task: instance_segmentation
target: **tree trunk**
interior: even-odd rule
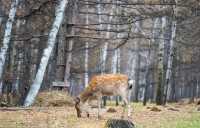
[[[70,79],[70,72],[72,60],[72,51],[74,43],[74,40],[72,39],[70,39],[68,47],[67,59],[66,60],[65,73],[64,80],[65,84],[69,85],[70,86],[71,86],[70,81],[69,77]]]
[[[57,46],[58,44],[57,50],[58,48],[57,52],[56,69],[56,81],[62,81],[64,80],[65,66],[66,61],[65,60],[66,41],[65,37],[66,31],[66,24],[64,22],[66,21],[63,21],[63,24],[58,33],[59,37],[58,35],[58,42]]]
[[[84,66],[85,70],[84,77],[84,82],[86,88],[88,85],[89,80],[88,69],[88,59],[89,55],[88,54],[89,42],[85,42],[85,65]],[[87,10],[86,19],[86,26],[87,24],[86,28],[88,28],[89,22],[89,16],[88,11],[89,9],[88,2],[86,3],[87,5],[86,6]]]
[[[197,84],[196,97],[197,98],[199,98],[200,89],[199,84],[199,79],[197,78],[196,84]]]
[[[68,91],[69,91],[70,94],[74,93],[72,92],[73,90],[73,84],[71,84],[70,79],[71,64],[72,62],[72,53],[74,52],[72,52],[74,44],[74,38],[69,38],[68,45],[68,49],[67,54],[65,70],[64,80],[65,84],[69,86],[70,87]],[[77,12],[76,12],[78,9],[77,0],[75,0],[74,3],[72,10],[71,19],[71,21],[69,21],[73,24],[76,24],[77,20],[76,22],[77,19],[76,16]],[[75,30],[72,25],[70,32],[70,35],[75,35]]]
[[[104,74],[106,70],[106,64],[107,54],[108,42],[105,42],[103,46],[103,48],[101,48],[101,54],[102,54],[100,59],[102,60],[100,61],[101,63],[101,74]],[[110,35],[108,33],[110,32],[107,32],[106,36],[108,39]]]
[[[64,14],[66,5],[67,5],[68,1],[69,0],[60,0],[60,2],[56,9],[55,16],[56,16],[50,32],[49,35],[48,41],[48,45],[47,48],[44,49],[43,56],[42,56],[38,71],[37,72],[36,77],[33,83],[25,100],[24,105],[26,107],[32,105],[37,94],[41,86],[41,84],[43,80],[44,75],[48,62],[49,59],[52,51],[54,47],[57,34],[63,19]]]
[[[165,85],[166,83],[165,87],[166,85],[165,93],[165,97],[164,102],[165,104],[167,99],[168,100],[170,99],[171,91],[172,88],[170,83],[172,72],[172,66],[174,55],[175,38],[176,32],[176,21],[173,21],[172,23],[172,27],[171,31],[172,31],[170,43],[169,55],[168,60],[167,67],[166,76],[166,80]]]
[[[11,48],[9,48],[9,58],[10,62],[8,66],[9,67],[9,71],[12,75],[12,99],[13,99],[11,104],[15,105],[19,103],[20,91],[19,93],[20,86],[19,88],[21,80],[20,79],[22,71],[23,70],[22,67],[24,59],[23,60],[24,56],[24,51],[23,46],[24,48],[24,42],[20,41],[13,41],[12,46],[11,44]],[[16,31],[14,32],[18,33],[19,33],[19,32],[21,25],[21,20],[16,20]]]
[[[140,75],[140,68],[141,62],[140,47],[140,41],[142,40],[138,39],[134,39],[137,41],[135,41],[136,55],[136,59],[135,74],[135,90],[134,94],[135,92],[134,96],[135,94],[134,98],[135,96],[135,101],[138,102],[139,89]],[[135,23],[135,28],[134,33],[140,34],[139,33],[141,29],[141,22],[139,21],[139,17],[136,18],[137,21]]]
[[[139,88],[140,74],[140,69],[141,57],[138,49],[136,53],[137,55],[136,56],[136,60],[135,75],[135,101],[138,102]],[[139,49],[139,47],[136,48]]]
[[[14,0],[13,2],[12,0],[11,7],[9,14],[8,19],[6,23],[5,34],[4,33],[3,44],[2,42],[3,46],[1,47],[0,58],[0,79],[2,79],[2,75],[4,70],[5,60],[6,60],[6,56],[10,41],[11,37],[12,26],[13,24],[16,13],[17,8],[19,1],[20,0]]]
[[[156,93],[157,91],[156,98],[156,103],[157,105],[161,105],[163,102],[163,75],[164,71],[163,68],[163,64],[164,48],[164,40],[160,40],[158,39],[159,46],[158,49],[158,82]],[[163,35],[165,30],[166,24],[166,17],[162,17],[162,38],[165,36]],[[159,21],[157,22],[161,22],[160,19],[158,19]],[[157,37],[159,37],[158,35]]]
[[[148,88],[150,84],[150,82],[148,81],[150,81],[149,77],[151,62],[151,43],[153,42],[149,41],[149,47],[148,54],[146,58],[147,64],[146,64],[145,79],[145,84],[144,95],[143,104],[145,107],[147,100]]]

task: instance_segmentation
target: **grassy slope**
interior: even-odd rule
[[[95,116],[95,110],[92,111],[93,115],[89,119],[84,117],[79,119],[76,116],[74,108],[70,107],[34,107],[29,110],[7,111],[0,110],[0,128],[94,128],[92,127],[98,128],[102,128],[105,124],[106,120],[110,118],[120,118],[120,114],[122,110],[121,107],[114,107],[119,112],[115,113],[102,113],[103,116],[101,120],[97,120]],[[133,108],[134,108],[132,120],[136,124],[137,128],[200,128],[200,112],[196,112],[197,106],[191,104],[191,105],[184,104],[184,105],[175,104],[171,104],[164,107],[160,106],[155,106],[161,110],[160,112],[156,112],[150,111],[147,107],[143,107],[140,103],[134,103]],[[169,108],[173,108],[178,111],[169,110]],[[147,106],[153,106],[152,104]]]

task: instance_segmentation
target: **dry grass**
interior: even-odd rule
[[[122,111],[122,107],[115,107],[111,106],[118,111],[115,113],[109,113],[104,110],[104,112],[102,112],[102,119],[98,120],[97,120],[95,112],[96,112],[96,108],[92,110],[92,115],[89,119],[88,117],[87,119],[85,114],[83,118],[77,118],[76,115],[75,109],[72,107],[64,106],[66,107],[33,107],[29,110],[8,111],[0,110],[0,128],[94,128],[92,127],[99,128],[103,128],[105,124],[108,119],[113,118],[119,119]],[[164,107],[162,106],[155,106],[161,110],[162,111],[158,112],[150,111],[147,107],[143,107],[140,103],[136,103],[138,104],[134,104],[134,110],[132,118],[132,120],[136,125],[137,127],[142,128],[162,128],[160,127],[166,128],[162,125],[166,125],[167,122],[173,123],[175,121],[180,119],[184,119],[186,120],[191,118],[194,114],[194,113],[198,114],[199,117],[200,115],[196,110],[196,106],[193,104],[187,105],[171,104]],[[180,111],[172,111],[170,108],[178,109]],[[150,104],[152,105],[148,105],[149,107],[153,107],[154,105]]]
[[[99,120],[97,120],[96,113],[97,109],[93,108],[91,111],[91,117],[87,118],[84,114],[82,118],[76,118],[76,112],[73,106],[73,101],[71,97],[64,92],[56,91],[51,92],[44,92],[40,93],[33,107],[28,108],[30,109],[16,108],[12,108],[6,109],[0,108],[0,128],[103,128],[107,120],[112,118],[117,119],[121,118],[122,108],[121,106],[116,107],[113,102],[108,102],[108,107],[101,112],[102,118]],[[173,104],[169,104],[165,106],[156,106],[153,104],[148,104],[146,108],[140,103],[133,103],[131,108],[133,109],[132,117],[132,121],[136,124],[137,128],[171,128],[169,127],[178,128],[182,128],[181,124],[190,126],[190,128],[199,128],[200,120],[193,120],[200,117],[200,112],[197,112],[198,105],[192,104],[183,103]],[[117,111],[112,113],[110,112],[105,112],[110,108]],[[192,127],[188,122],[194,122],[196,127]],[[157,111],[151,111],[152,108],[156,108]]]
[[[62,106],[73,106],[74,102],[73,104],[73,100],[72,97],[68,95],[66,91],[44,91],[46,92],[41,92],[39,93],[35,102],[34,106],[38,106],[47,107],[53,106],[57,107]]]

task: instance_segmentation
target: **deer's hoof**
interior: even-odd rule
[[[88,119],[90,115],[88,112],[87,115]]]
[[[128,120],[132,120],[133,119],[132,116],[128,116]]]

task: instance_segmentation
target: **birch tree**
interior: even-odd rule
[[[164,99],[166,104],[166,100],[170,100],[172,89],[172,84],[170,84],[170,82],[172,75],[172,67],[174,58],[175,46],[176,29],[176,25],[177,23],[175,18],[176,12],[176,6],[173,6],[173,15],[172,19],[171,32],[170,46],[169,53],[168,61],[167,65],[166,78],[166,84],[165,95]],[[175,0],[176,4],[178,2]]]
[[[172,73],[172,66],[174,54],[175,39],[176,29],[176,21],[173,21],[172,24],[172,30],[171,28],[172,32],[170,42],[170,44],[169,55],[167,64],[166,79],[166,89],[165,96],[166,96],[167,96],[168,101],[170,97],[171,87],[170,81]],[[166,97],[165,98],[166,101]]]
[[[103,47],[101,49],[100,61],[101,67],[100,65],[101,69],[101,74],[104,74],[105,73],[106,63],[107,54],[108,42],[105,42],[103,45]],[[97,5],[98,17],[98,22],[100,25],[99,24],[99,28],[101,31],[103,27],[102,22],[102,18],[101,14],[102,12],[102,8],[101,4],[99,4]],[[106,38],[109,38],[110,34],[109,29],[110,31],[110,27],[111,27],[109,23],[107,28],[108,30],[108,32],[106,34]],[[101,3],[101,0],[98,0],[98,3]],[[110,16],[109,19],[109,21],[111,17],[112,19],[112,16]]]
[[[143,104],[145,107],[147,100],[147,98],[148,88],[150,84],[150,78],[149,80],[150,71],[150,67],[152,62],[151,58],[151,54],[152,40],[149,40],[148,48],[148,52],[146,56],[146,62],[145,77],[145,82],[144,95]]]
[[[13,24],[16,13],[17,7],[19,3],[19,0],[13,0],[11,4],[11,10],[10,8],[8,19],[6,23],[5,34],[4,33],[3,44],[2,42],[3,46],[1,47],[0,56],[0,79],[2,79],[2,76],[4,68],[6,57],[6,56],[8,49],[11,37],[12,26]]]
[[[163,64],[164,48],[164,34],[166,26],[166,16],[165,16],[160,20],[162,20],[161,31],[162,29],[161,34],[162,32],[161,37],[161,38],[158,43],[159,43],[158,50],[158,81],[157,90],[156,103],[159,105],[163,104],[163,84],[164,80],[163,76],[164,72]]]
[[[66,6],[68,4],[68,0],[60,0],[59,3],[59,4],[56,8],[55,15],[55,19],[53,23],[52,27],[49,34],[47,48],[44,49],[43,56],[42,56],[40,64],[37,72],[36,75],[35,79],[29,91],[24,103],[24,106],[27,107],[33,104],[35,98],[38,93],[42,83],[44,75],[48,62],[49,59],[52,51],[54,47],[57,34],[63,19]]]
[[[89,42],[85,42],[85,61],[84,59],[85,63],[84,68],[85,68],[84,79],[84,83],[86,88],[88,85],[89,80],[88,71],[88,56],[89,58],[88,52]],[[89,9],[88,4],[86,6],[87,10],[86,19],[86,26],[87,24],[86,28],[88,28],[89,23],[89,19],[88,10]]]
[[[134,96],[135,94],[134,98],[135,96],[135,101],[138,102],[138,95],[139,87],[140,73],[140,65],[141,61],[140,50],[140,39],[136,39],[135,45],[136,51],[136,59],[135,74],[135,89]],[[135,26],[136,26],[134,31],[135,33],[139,33],[139,29],[141,25],[140,21],[136,21]],[[139,19],[138,17],[137,19]]]

